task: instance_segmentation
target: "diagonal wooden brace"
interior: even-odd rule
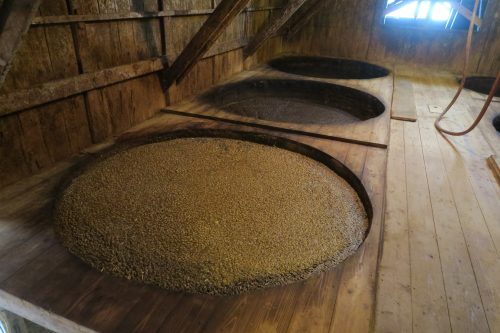
[[[246,58],[250,56],[256,52],[269,38],[273,37],[304,4],[307,0],[290,0],[286,6],[283,10],[282,16],[272,22],[257,34],[249,43],[244,50],[244,57]]]
[[[42,0],[5,0],[0,10],[0,86],[2,85],[11,66],[13,58],[22,42],[24,36],[28,30]]]
[[[213,44],[223,31],[244,8],[250,0],[223,0],[205,22],[198,32],[194,36],[174,62],[171,67],[166,70],[164,77],[164,81],[165,89],[169,88],[175,81],[180,81],[189,71]]]

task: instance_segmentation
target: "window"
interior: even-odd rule
[[[467,30],[469,26],[474,6],[475,0],[453,0],[449,1],[439,0],[420,1],[410,0],[386,0],[386,4],[384,12],[384,24],[393,26],[404,27],[418,27],[433,28],[447,30]],[[475,31],[479,31],[481,24],[481,18],[483,17],[487,0],[480,0],[475,21]]]

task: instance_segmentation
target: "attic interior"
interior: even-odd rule
[[[63,332],[500,332],[500,10],[500,0],[0,0],[0,333]]]

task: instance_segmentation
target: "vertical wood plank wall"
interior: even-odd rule
[[[169,102],[174,103],[209,87],[248,66],[262,62],[281,51],[281,38],[275,38],[268,43],[255,56],[243,63],[242,48],[251,37],[278,12],[285,0],[252,0],[248,6],[251,10],[245,11],[230,25],[205,57],[179,85],[170,89],[166,99],[162,91],[158,72],[83,93],[58,101],[5,116],[0,118],[0,187],[4,186],[47,168],[93,144],[101,142],[150,117]],[[0,95],[7,94],[64,78],[72,78],[84,73],[88,73],[165,55],[171,63],[210,14],[184,15],[180,13],[174,16],[108,21],[93,21],[57,24],[42,24],[32,25],[14,60],[13,65],[0,91]],[[136,12],[152,13],[170,10],[197,10],[205,14],[215,7],[220,0],[43,0],[38,16],[62,17],[68,15],[101,15]]]
[[[324,7],[303,29],[284,44],[285,51],[289,53],[296,53],[343,57],[361,60],[394,64],[419,65],[460,72],[463,65],[465,43],[467,31],[445,31],[435,30],[387,27],[382,24],[384,0],[325,0],[320,3]],[[489,0],[482,26],[479,32],[475,33],[470,66],[470,72],[495,76],[500,67],[500,0]]]

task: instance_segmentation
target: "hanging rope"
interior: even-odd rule
[[[466,75],[469,62],[470,53],[472,41],[472,37],[475,23],[477,9],[479,4],[479,0],[475,0],[475,2],[468,31],[464,63],[460,85],[452,100],[435,121],[435,126],[437,130],[448,135],[457,136],[465,135],[474,129],[479,123],[488,109],[499,86],[500,82],[500,71],[498,72],[487,99],[475,121],[466,129],[462,131],[456,132],[444,129],[440,126],[440,122],[456,102],[460,95],[464,87],[466,79]]]

